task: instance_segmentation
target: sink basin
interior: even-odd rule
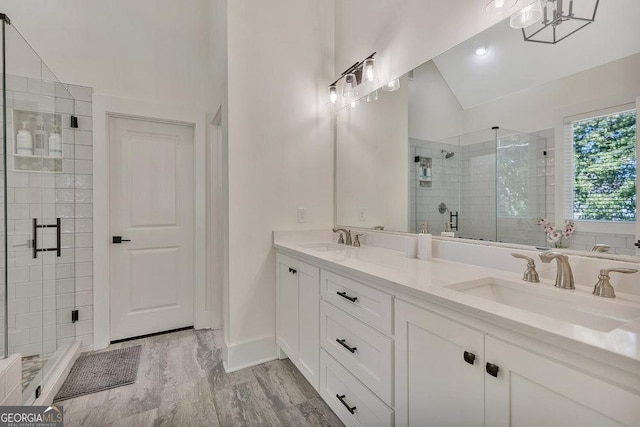
[[[321,252],[326,252],[346,250],[348,246],[342,244],[332,243],[314,243],[310,244],[304,244],[300,245],[301,247]]]
[[[549,317],[602,332],[609,332],[627,323],[640,317],[640,305],[629,304],[618,300],[607,299],[574,291],[565,291],[554,288],[542,288],[538,285],[529,284],[524,282],[520,283],[490,277],[482,279],[447,286],[447,288],[466,294]]]

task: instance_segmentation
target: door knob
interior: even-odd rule
[[[132,241],[128,239],[123,239],[122,236],[113,236],[112,244],[119,244],[123,242],[128,242]]]

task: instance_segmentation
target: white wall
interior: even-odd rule
[[[13,24],[61,81],[94,88],[96,94],[204,110],[206,98],[204,88],[207,75],[207,41],[209,0],[176,1],[172,0],[119,0],[97,1],[59,0],[32,0],[26,1],[0,0],[0,10],[9,16]]]
[[[326,88],[333,78],[333,2],[313,0],[276,0],[268,2],[234,1],[228,2],[228,45],[229,229],[229,308],[227,369],[235,369],[240,365],[275,356],[275,258],[272,246],[272,229],[288,229],[327,228],[333,224],[333,152],[329,114],[326,108]],[[296,223],[296,211],[299,207],[307,209],[307,223]],[[250,360],[241,360],[242,349],[251,349]]]
[[[408,112],[407,79],[402,77],[400,89],[393,92],[378,91],[379,99],[371,104],[361,101],[356,108],[347,107],[338,112],[336,116],[337,153],[336,160],[336,190],[337,224],[372,228],[376,226],[383,226],[388,230],[408,231],[408,217],[404,208],[408,205],[408,192],[407,181],[409,161],[408,144]],[[359,213],[361,209],[365,209],[365,220],[361,219]]]

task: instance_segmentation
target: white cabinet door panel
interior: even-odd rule
[[[438,315],[396,299],[396,337],[395,368],[396,398],[395,412],[397,426],[481,426],[484,422],[484,382],[483,333],[467,327]],[[465,361],[465,351],[470,362]]]
[[[485,341],[486,361],[499,367],[497,378],[487,375],[485,380],[486,426],[601,426],[640,425],[640,396],[552,360],[509,344],[490,336],[486,336]]]

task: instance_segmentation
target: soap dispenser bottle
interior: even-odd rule
[[[48,140],[48,148],[49,156],[58,158],[62,157],[62,138],[59,131],[59,127],[57,125],[53,125],[53,130],[50,134]]]
[[[418,236],[418,258],[422,260],[427,260],[432,258],[432,235],[428,233],[428,223],[420,223],[420,230]]]
[[[31,133],[28,129],[26,120],[22,125],[22,129],[19,130],[16,137],[16,154],[21,155],[34,155],[33,138]]]
[[[451,222],[446,222],[445,225],[445,232],[444,230],[441,234],[442,237],[455,237],[455,234],[453,230],[452,231],[452,226]]]

